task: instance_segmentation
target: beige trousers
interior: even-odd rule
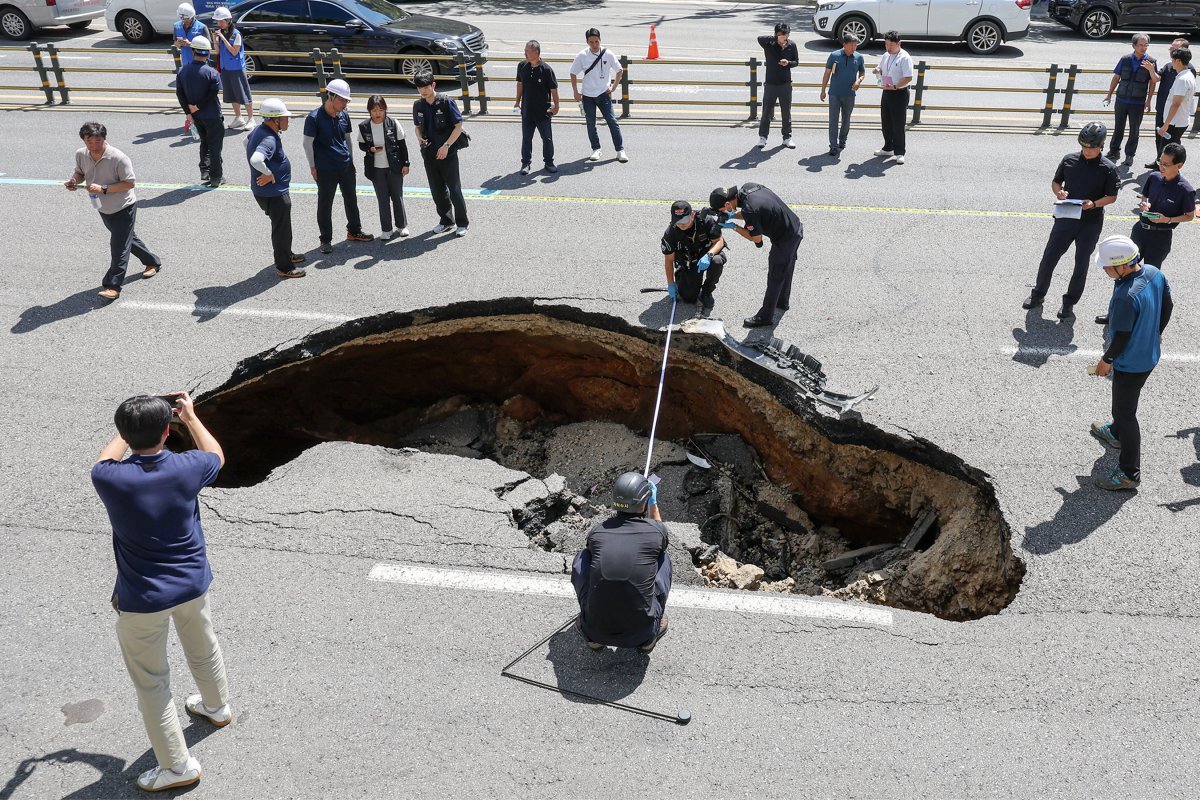
[[[148,613],[120,612],[116,625],[117,636],[125,663],[136,689],[139,706],[159,767],[169,768],[184,762],[189,755],[171,692],[167,645],[169,625],[172,618],[192,674],[206,707],[215,709],[228,704],[228,688],[222,654],[214,632],[206,593],[196,599],[158,612]]]

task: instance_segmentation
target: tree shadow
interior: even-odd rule
[[[1076,345],[1072,343],[1074,331],[1074,316],[1063,320],[1051,320],[1041,316],[1041,306],[1027,310],[1024,328],[1013,328],[1012,334],[1017,343],[1017,351],[1013,356],[1013,361],[1039,369],[1046,364],[1055,349],[1065,349],[1068,354],[1078,349]]]
[[[1109,475],[1111,456],[1106,452],[1095,461],[1089,476],[1076,476],[1078,487],[1070,492],[1060,486],[1055,489],[1063,498],[1063,503],[1052,519],[1026,529],[1023,546],[1028,552],[1039,555],[1047,555],[1067,546],[1081,542],[1114,516],[1124,504],[1135,495],[1136,491],[1107,491],[1094,486],[1094,479]]]
[[[14,334],[22,334],[31,332],[43,326],[86,314],[106,307],[117,301],[104,299],[98,296],[99,288],[90,288],[67,297],[49,306],[33,306],[21,312],[20,317],[9,331]]]
[[[734,157],[728,160],[718,168],[723,169],[746,170],[756,168],[784,149],[781,143],[772,148],[761,148],[754,146],[745,153]]]
[[[632,694],[643,682],[651,657],[636,648],[603,649],[595,652],[587,647],[582,636],[572,626],[550,638],[547,658],[553,666],[556,684],[560,689],[587,695],[608,702],[620,701]],[[587,699],[564,693],[563,697],[573,702],[590,703]]]

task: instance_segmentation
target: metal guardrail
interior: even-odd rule
[[[1068,128],[1079,96],[1104,95],[1107,89],[1086,89],[1079,86],[1080,75],[1111,75],[1110,70],[1082,68],[1075,64],[1038,67],[937,65],[921,60],[915,66],[909,125],[920,125],[924,111],[1013,114],[1040,117],[1039,129],[1057,128]],[[673,107],[686,106],[747,108],[749,122],[758,119],[761,103],[759,96],[761,60],[663,59],[631,59],[622,55],[619,103],[621,118],[630,118],[635,107]],[[463,113],[473,113],[473,104],[478,103],[478,115],[489,114],[489,102],[515,102],[515,96],[488,95],[487,81],[514,80],[487,75],[486,65],[520,64],[520,57],[479,57],[469,65],[464,54],[444,55],[352,54],[315,49],[309,53],[262,51],[250,53],[261,57],[311,59],[312,71],[256,70],[253,77],[311,77],[316,83],[316,92],[271,92],[280,97],[323,97],[328,79],[408,82],[412,79],[398,67],[406,59],[448,63],[453,68],[435,76],[438,81],[458,81]],[[180,66],[180,51],[173,45],[162,53],[171,57],[170,68],[153,69],[114,67],[63,67],[59,54],[144,54],[151,51],[134,48],[61,48],[33,43],[25,47],[0,47],[0,51],[30,52],[33,63],[27,67],[0,65],[0,72],[35,71],[48,105],[70,104],[70,92],[112,92],[114,87],[68,84],[68,76],[95,74],[174,74]],[[746,88],[746,98],[737,100],[701,99],[672,99],[635,95],[636,89],[679,86]],[[1039,96],[1041,103],[1029,106],[959,105],[930,104],[929,99],[948,92]],[[723,67],[732,71],[746,69],[746,80],[684,80],[654,77],[653,70],[687,65]],[[966,85],[960,82],[937,83],[933,78],[940,73],[960,78],[971,73],[1038,76],[1038,86]],[[397,68],[390,73],[353,71],[356,60],[393,60]],[[117,91],[174,96],[174,89],[124,87]],[[827,108],[825,102],[793,101],[792,108]],[[825,70],[825,61],[799,62],[797,69]],[[794,89],[818,90],[820,82],[793,82]],[[1115,113],[1110,109],[1088,109],[1089,116],[1104,116]],[[1200,133],[1200,108],[1191,125],[1191,133]],[[570,64],[572,59],[544,58],[549,64]],[[0,86],[8,90],[31,90],[29,86]],[[858,107],[879,108],[878,103],[861,103]]]

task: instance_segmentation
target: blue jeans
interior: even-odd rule
[[[828,95],[828,120],[829,142],[830,148],[845,148],[850,127],[851,115],[854,108],[856,99],[855,95]]]
[[[624,149],[621,131],[613,111],[612,100],[610,93],[605,93],[596,97],[583,96],[582,101],[590,144],[593,150],[600,149],[600,142],[596,122],[596,112],[598,107],[609,128],[612,138],[614,148],[619,151]]]

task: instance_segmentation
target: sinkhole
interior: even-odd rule
[[[530,546],[553,550],[578,543],[561,532],[585,530],[605,510],[610,482],[619,472],[643,467],[665,336],[617,318],[517,297],[381,315],[356,320],[242,361],[225,384],[198,397],[197,408],[228,456],[218,487],[253,486],[312,446],[332,441],[424,450],[468,458],[487,458],[545,480],[558,490],[513,513],[513,522],[530,536]],[[673,337],[652,468],[661,476],[660,501],[665,521],[697,525],[700,542],[689,547],[695,571],[708,585],[859,599],[966,621],[999,612],[1015,597],[1026,568],[1011,550],[1011,535],[987,475],[927,441],[893,435],[853,415],[831,416],[783,376],[730,350],[714,337],[677,333]]]

